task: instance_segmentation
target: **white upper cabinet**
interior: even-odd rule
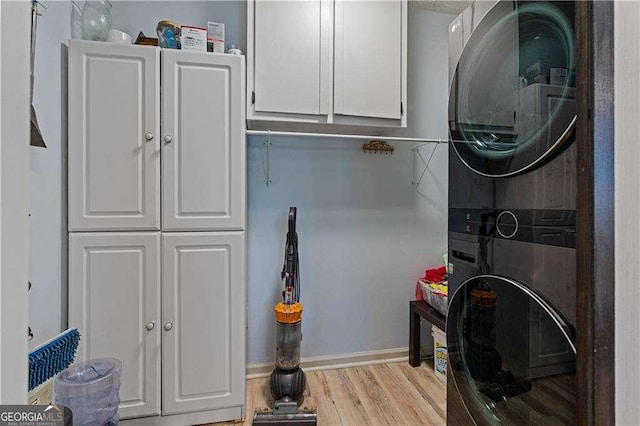
[[[329,112],[330,87],[327,80],[330,71],[328,58],[331,28],[328,21],[329,16],[323,16],[323,2],[318,0],[294,2],[283,1],[256,0],[255,5],[254,50],[254,89],[255,94],[254,112],[262,112],[325,115]],[[325,4],[324,9],[328,10]]]
[[[391,119],[401,120],[402,84],[402,3],[398,1],[337,1],[335,5],[334,100],[334,113],[344,115]]]
[[[240,56],[172,50],[162,50],[162,180],[163,184],[162,205],[162,230],[204,230],[243,229],[245,220],[245,166],[244,57]]]
[[[248,43],[247,116],[250,128],[289,129],[293,127],[300,129],[311,124],[406,127],[407,35],[407,0],[362,1],[324,0],[290,1],[248,0]]]
[[[104,230],[160,230],[160,147],[158,137],[160,131],[159,110],[159,49],[146,46],[130,46],[72,40],[70,44],[69,61],[69,135],[68,145],[69,229],[73,231]]]

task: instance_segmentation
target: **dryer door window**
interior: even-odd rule
[[[455,386],[469,413],[477,424],[505,424],[524,425],[575,424],[575,375],[576,353],[571,331],[563,319],[555,312],[553,308],[527,287],[510,279],[484,274],[468,280],[456,291],[451,300],[448,313],[446,328],[450,372],[449,379],[453,379]]]
[[[539,165],[572,137],[575,124],[575,57],[574,24],[575,7],[573,2],[546,2],[542,1],[524,2],[499,1],[484,17],[469,37],[452,78],[449,111],[450,136],[455,150],[462,161],[473,170],[485,176],[502,177],[521,173]]]

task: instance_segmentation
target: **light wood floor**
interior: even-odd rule
[[[303,406],[317,407],[319,425],[444,425],[446,421],[446,385],[434,375],[432,363],[423,363],[420,367],[414,368],[410,367],[407,362],[400,362],[312,372],[307,373],[308,384]],[[256,408],[270,406],[270,395],[268,387],[268,377],[249,380],[247,384],[246,419],[243,425],[250,425]],[[231,422],[213,424],[218,426],[235,424]]]

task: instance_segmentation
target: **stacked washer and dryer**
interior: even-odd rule
[[[576,311],[575,207],[576,203],[576,151],[580,144],[575,139],[575,6],[574,2],[476,1],[450,24],[449,181],[449,306],[446,329],[449,358],[447,389],[447,424],[479,424],[534,425],[575,423]]]

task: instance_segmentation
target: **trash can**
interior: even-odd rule
[[[120,402],[119,392],[122,363],[116,358],[103,358],[101,359],[89,360],[72,366],[58,374],[54,380],[53,397],[54,403],[66,406],[73,412],[74,426],[94,426],[115,425],[119,423],[118,407]]]

